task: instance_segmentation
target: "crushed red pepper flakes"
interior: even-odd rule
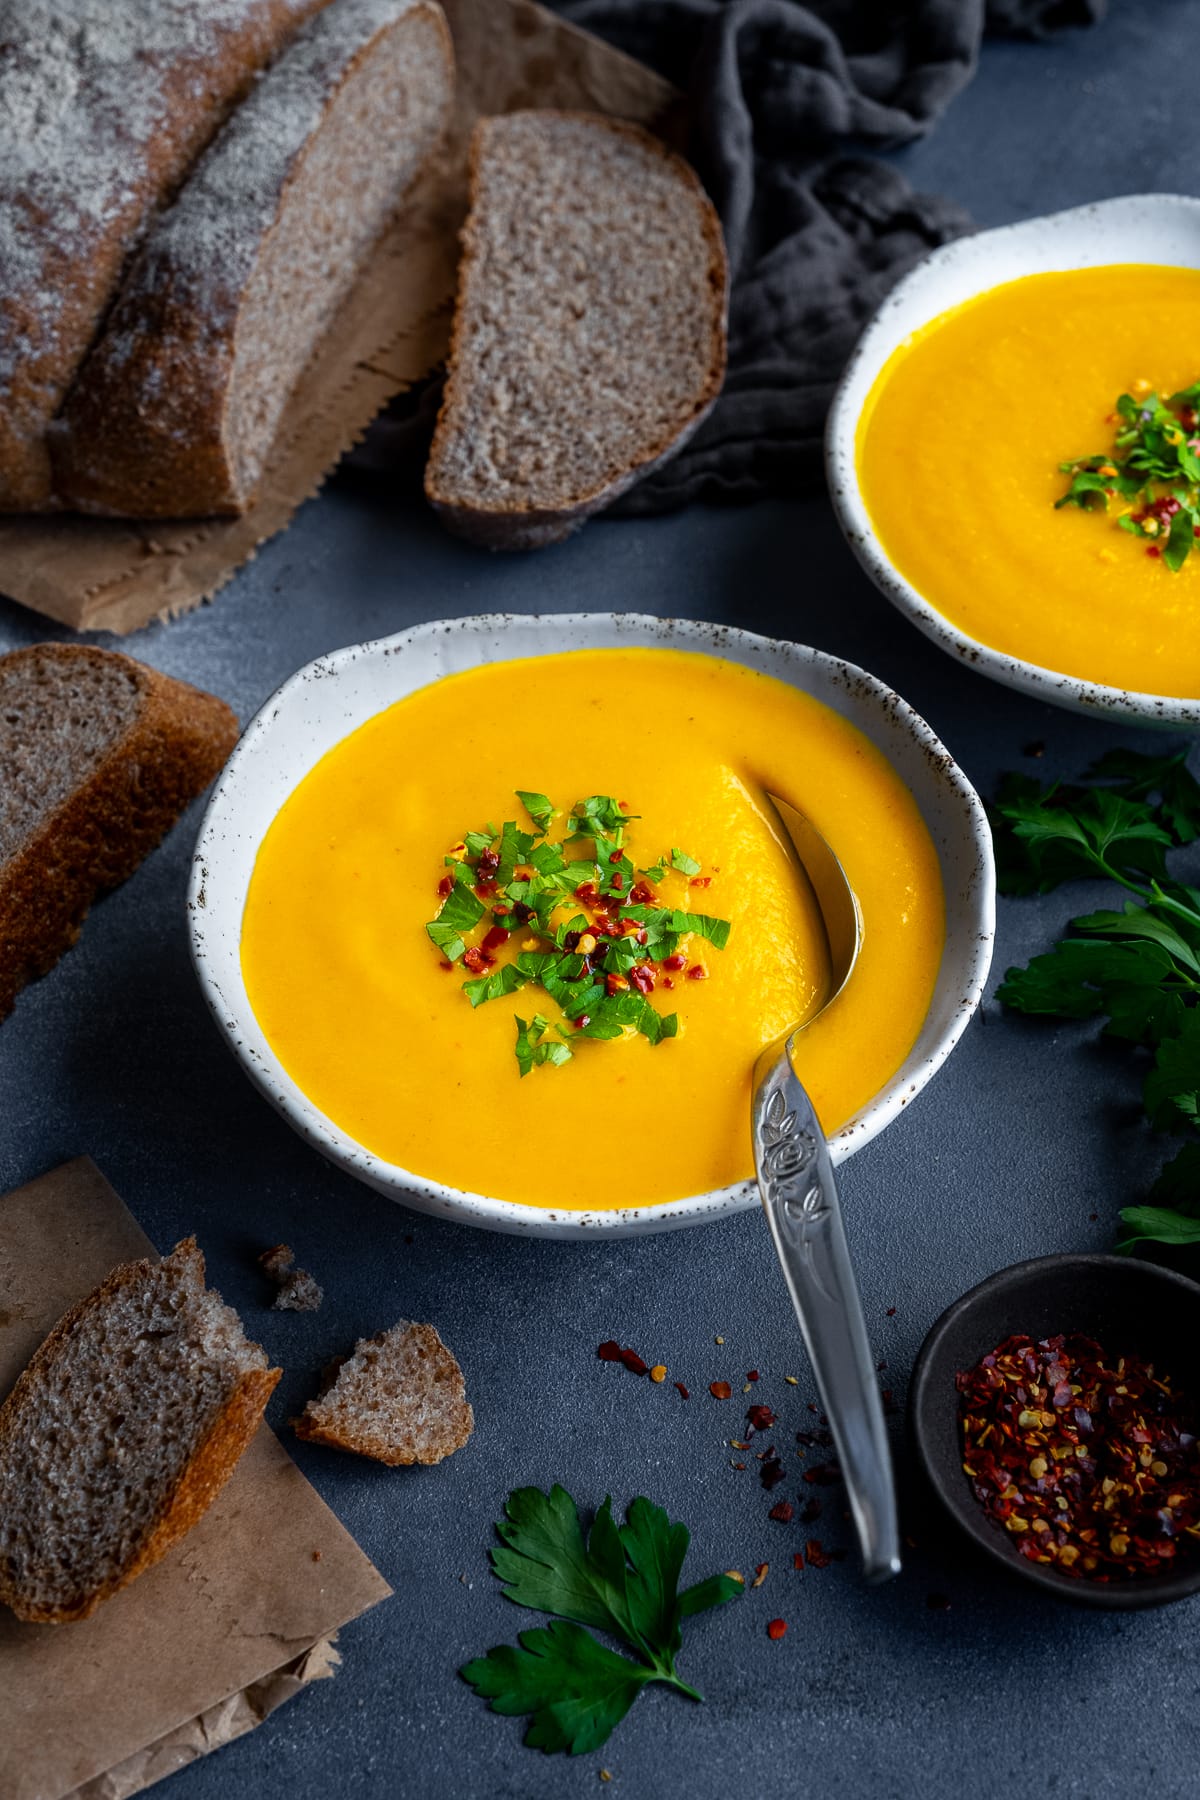
[[[832,1559],[824,1550],[820,1540],[812,1539],[807,1542],[805,1549],[805,1557],[807,1566],[811,1568],[822,1569],[829,1567]]]
[[[768,1430],[776,1423],[776,1416],[770,1407],[760,1402],[752,1405],[747,1409],[746,1417],[753,1431],[763,1431]]]
[[[688,1400],[690,1397],[689,1389],[680,1381],[675,1381],[673,1385],[679,1393],[682,1400]]]
[[[822,1502],[814,1496],[806,1502],[800,1513],[800,1519],[802,1523],[808,1524],[813,1522],[821,1516],[822,1510]]]
[[[768,1637],[773,1641],[777,1641],[783,1638],[787,1631],[787,1622],[781,1618],[777,1618],[770,1621],[766,1628]]]
[[[830,1486],[842,1480],[840,1466],[835,1462],[828,1463],[816,1465],[803,1471],[803,1479],[806,1483],[810,1483],[822,1486]]]
[[[895,1316],[897,1310],[895,1306],[893,1306],[886,1309],[886,1316],[890,1318]]]
[[[785,1476],[785,1470],[782,1461],[775,1455],[768,1453],[762,1463],[760,1470],[760,1478],[763,1488],[768,1491],[772,1490]]]
[[[598,1346],[597,1355],[600,1360],[607,1362],[617,1362],[621,1360],[621,1348],[617,1340],[607,1340]]]
[[[793,1555],[793,1568],[797,1571],[803,1571],[804,1565],[804,1556],[802,1551],[796,1551]]]
[[[1104,1582],[1164,1573],[1195,1556],[1200,1539],[1200,1419],[1194,1402],[1138,1355],[1111,1357],[1093,1339],[1061,1334],[1038,1341],[1020,1333],[1006,1339],[969,1371],[957,1374],[964,1467],[976,1498],[996,1524],[1013,1536],[1018,1554],[1067,1574]]]
[[[770,1510],[768,1516],[772,1520],[784,1524],[790,1523],[794,1515],[794,1507],[791,1502],[784,1500],[775,1504]]]
[[[649,1371],[649,1366],[635,1351],[627,1347],[622,1349],[620,1359],[626,1368],[632,1373],[639,1376],[645,1376]]]
[[[715,1381],[710,1384],[709,1391],[713,1398],[719,1400],[728,1400],[732,1394],[732,1389],[729,1383],[725,1381]]]
[[[755,1576],[751,1584],[751,1588],[758,1588],[763,1584],[769,1569],[769,1563],[765,1562],[756,1565]]]
[[[750,1382],[757,1382],[760,1378],[759,1371],[756,1369],[746,1373],[746,1380]]]

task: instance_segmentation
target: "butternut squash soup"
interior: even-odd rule
[[[933,320],[892,354],[868,397],[858,428],[857,457],[863,498],[883,548],[896,569],[952,624],[987,646],[1056,672],[1117,688],[1180,698],[1200,697],[1200,552],[1188,555],[1196,530],[1200,451],[1197,424],[1200,371],[1200,271],[1148,265],[1118,265],[1033,276],[1005,284]]]
[[[863,908],[863,953],[848,988],[803,1036],[797,1067],[829,1131],[849,1119],[903,1063],[927,1012],[941,956],[944,913],[937,855],[911,795],[880,752],[835,712],[777,680],[703,654],[636,648],[574,652],[497,664],[442,679],[381,712],[331,750],[299,784],[272,822],[259,851],[245,907],[240,951],[247,993],[262,1030],[292,1079],[337,1126],[377,1155],[420,1176],[513,1202],[590,1210],[672,1201],[750,1177],[749,1092],[758,1052],[812,1009],[824,989],[827,956],[819,914],[764,794],[771,790],[805,812],[836,848]]]

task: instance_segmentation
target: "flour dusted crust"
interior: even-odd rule
[[[237,739],[237,719],[223,701],[119,654],[83,645],[37,645],[0,657],[0,1022],[10,1012],[20,987],[46,973],[78,937],[88,909],[96,896],[126,879],[222,766]],[[39,751],[36,722],[47,736]]]
[[[296,37],[229,120],[141,249],[101,338],[84,365],[53,436],[56,494],[78,510],[138,517],[228,514],[244,511],[253,493],[287,394],[405,192],[445,132],[453,92],[453,53],[446,23],[434,0],[335,0]]]
[[[0,0],[0,512],[47,506],[52,488],[45,428],[59,407],[116,287],[124,261],[152,215],[272,55],[324,0]]]
[[[710,411],[724,380],[728,268],[719,220],[692,168],[651,134],[631,124],[587,113],[532,111],[482,119],[474,130],[470,160],[471,209],[465,228],[447,385],[424,479],[426,495],[443,521],[460,534],[491,548],[530,549],[562,538],[677,451]]]

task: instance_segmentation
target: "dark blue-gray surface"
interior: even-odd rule
[[[177,1800],[230,1796],[555,1796],[594,1792],[604,1766],[618,1795],[696,1800],[731,1794],[939,1796],[1194,1794],[1200,1737],[1198,1603],[1127,1617],[1082,1614],[1033,1597],[955,1550],[918,1505],[907,1521],[918,1546],[891,1588],[862,1590],[852,1560],[799,1576],[790,1565],[805,1532],[771,1523],[754,1468],[731,1470],[743,1372],[762,1371],[757,1394],[780,1411],[780,1442],[809,1421],[806,1365],[760,1218],[602,1247],[517,1241],[426,1222],[340,1177],[309,1152],[251,1091],[208,1021],[187,964],[182,901],[196,810],[125,888],[97,908],[77,949],[24,997],[0,1034],[0,1188],[83,1151],[92,1154],[161,1246],[195,1229],[217,1282],[287,1372],[269,1415],[281,1426],[328,1355],[402,1314],[435,1320],[464,1362],[479,1424],[469,1447],[441,1469],[398,1473],[295,1445],[299,1462],[395,1587],[395,1597],[342,1633],[345,1666],[242,1741],[172,1779]],[[1021,699],[960,669],[905,626],[858,573],[821,499],[591,527],[563,549],[498,561],[446,539],[417,503],[340,478],[207,609],[130,642],[136,655],[226,696],[245,719],[284,676],[317,652],[430,617],[496,609],[630,608],[726,620],[808,641],[858,660],[893,683],[930,720],[984,792],[1011,766],[1075,773],[1111,742],[1150,743]],[[1144,1133],[1127,1057],[1097,1048],[1090,1030],[1023,1023],[988,1005],[929,1092],[844,1170],[843,1190],[870,1330],[898,1398],[923,1331],[948,1301],[997,1266],[1045,1250],[1107,1247],[1117,1206],[1143,1186],[1162,1149]],[[708,1704],[650,1691],[604,1750],[569,1763],[523,1749],[520,1722],[493,1717],[454,1675],[458,1664],[534,1621],[503,1602],[486,1566],[491,1527],[510,1486],[560,1480],[585,1502],[646,1492],[694,1528],[693,1573],[770,1561],[764,1586],[689,1628],[682,1664]],[[1113,193],[1195,184],[1194,69],[1200,0],[1125,0],[1102,29],[1040,47],[997,43],[932,140],[901,159],[916,184],[956,193],[985,225]],[[326,1308],[312,1318],[266,1312],[252,1253],[284,1237],[326,1285]],[[1044,901],[1002,904],[995,973],[1038,950],[1089,896],[1076,890]],[[612,1335],[667,1363],[692,1400],[596,1362],[596,1343]],[[48,635],[35,616],[0,602],[0,649]],[[848,1545],[848,1529],[827,1494],[821,1540]],[[727,1375],[736,1399],[720,1407],[706,1385]],[[480,1142],[481,1182],[489,1160],[512,1148]],[[778,1645],[764,1631],[775,1615],[791,1627]],[[1041,740],[1045,760],[1022,765],[1024,747]]]

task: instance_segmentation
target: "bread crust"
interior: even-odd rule
[[[220,769],[238,739],[237,719],[225,702],[116,653],[79,645],[36,645],[0,658],[0,667],[35,659],[75,660],[87,665],[115,657],[138,683],[141,701],[136,716],[94,769],[39,825],[13,858],[0,866],[0,1022],[10,1013],[19,989],[48,971],[77,939],[93,899],[127,879]]]
[[[9,190],[0,180],[0,208],[36,253],[40,275],[26,287],[11,281],[0,295],[0,365],[11,364],[11,374],[0,382],[0,512],[45,510],[54,505],[47,432],[121,279],[123,263],[146,223],[232,109],[252,87],[256,74],[304,20],[328,0],[246,0],[241,17],[211,26],[201,45],[185,7],[175,56],[134,58],[124,65],[100,59],[94,82],[86,62],[89,25],[70,4],[57,7],[62,33],[77,25],[71,65],[79,89],[72,103],[77,117],[94,117],[111,165],[42,179],[39,194]],[[25,78],[35,80],[49,47],[40,34],[45,20],[35,11],[23,27],[20,3],[0,17],[0,33],[19,100]],[[160,104],[153,108],[155,130],[148,140],[130,132],[117,97],[122,67],[128,80],[156,68]],[[49,203],[54,179],[81,181],[86,177],[102,184],[88,218],[68,191],[61,206]],[[122,14],[113,2],[115,30],[135,16],[132,4]],[[0,115],[8,92],[0,78]]]
[[[246,1372],[241,1378],[200,1441],[169,1499],[125,1567],[70,1606],[54,1606],[29,1600],[8,1581],[4,1567],[0,1563],[0,1601],[27,1623],[66,1623],[87,1619],[103,1601],[122,1589],[158,1560],[196,1524],[225,1484],[258,1427],[267,1402],[283,1371],[277,1368]],[[154,1259],[141,1259],[117,1267],[101,1285],[67,1312],[36,1351],[0,1408],[0,1459],[5,1454],[19,1406],[67,1344],[75,1327],[90,1311],[105,1306],[149,1268]],[[204,1259],[193,1236],[176,1245],[176,1250],[198,1260],[200,1280],[204,1278]]]
[[[448,91],[443,136],[453,90],[454,55],[449,28],[435,0],[418,0],[402,14],[378,28],[347,57],[335,42],[328,49],[329,84],[322,123],[278,166],[273,218],[239,266],[206,271],[220,277],[221,299],[209,306],[197,304],[194,267],[150,235],[50,434],[56,496],[72,509],[101,516],[145,518],[235,516],[245,512],[255,497],[239,488],[230,428],[231,388],[243,302],[257,266],[286,212],[289,194],[341,93],[386,35],[422,19],[439,37]],[[188,208],[187,184],[176,201],[176,210]],[[209,155],[222,152],[219,140]]]
[[[647,130],[632,123],[585,112],[544,109],[542,117],[590,123],[629,139],[658,155],[691,190],[698,203],[708,257],[707,280],[714,312],[714,349],[710,368],[688,416],[667,436],[657,441],[615,478],[583,492],[570,506],[553,509],[514,505],[464,504],[438,489],[437,464],[462,380],[457,367],[464,332],[462,299],[477,235],[472,215],[462,230],[464,253],[449,352],[447,381],[426,468],[424,493],[436,514],[454,533],[491,550],[529,550],[562,540],[644,477],[671,459],[709,415],[723,385],[726,367],[729,270],[719,218],[692,166]],[[481,118],[472,135],[469,157],[469,183],[473,213],[478,173],[489,121]]]

